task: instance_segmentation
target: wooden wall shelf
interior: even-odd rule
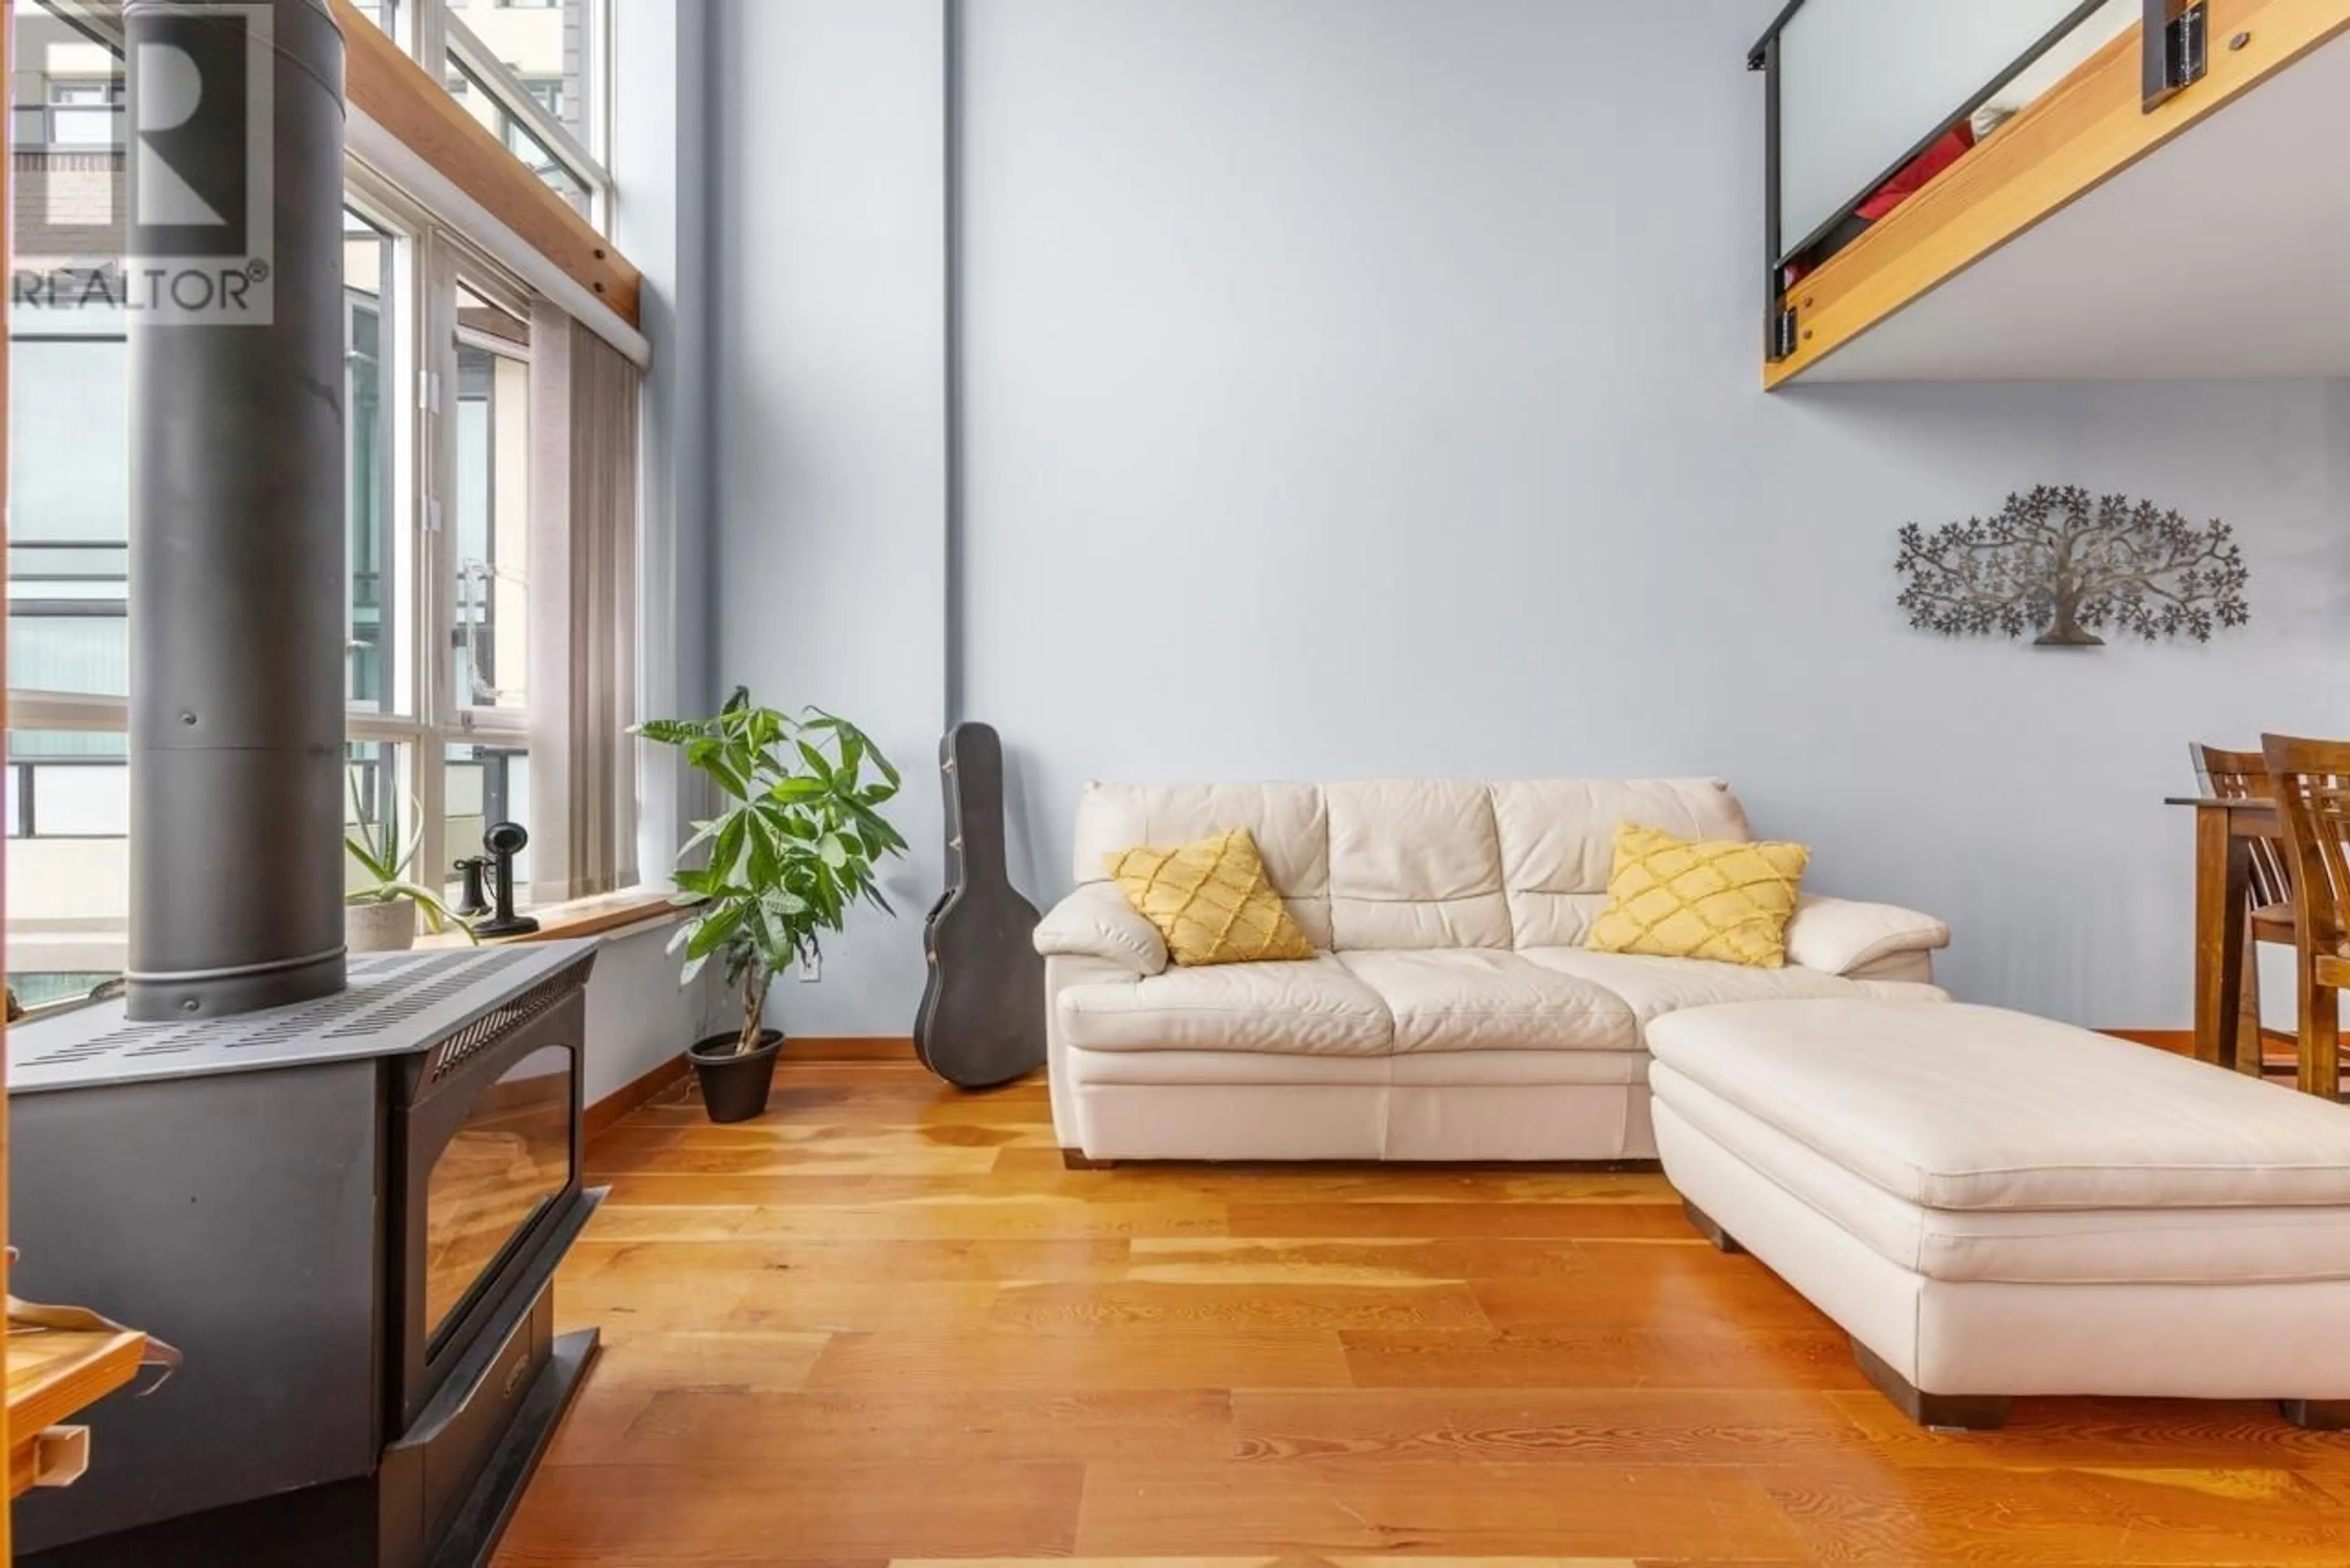
[[[87,1438],[77,1429],[53,1436],[57,1425],[133,1379],[146,1353],[147,1336],[138,1332],[10,1330],[6,1338],[6,1428],[8,1433],[10,1496],[15,1498],[47,1479],[58,1485],[79,1474],[78,1459],[87,1452]]]

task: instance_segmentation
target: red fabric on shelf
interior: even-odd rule
[[[1871,222],[1882,219],[1975,146],[1975,136],[1970,123],[1962,121],[1877,189],[1856,210],[1857,215]]]

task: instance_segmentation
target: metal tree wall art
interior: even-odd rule
[[[2229,525],[2218,519],[2198,527],[2177,512],[2119,495],[2095,497],[2080,487],[2041,486],[2010,497],[1995,516],[1946,524],[1929,534],[1914,522],[1901,527],[1897,569],[1906,581],[1898,600],[1915,628],[1952,636],[2036,633],[2038,646],[2101,647],[2106,630],[2151,640],[2182,634],[2208,643],[2215,628],[2246,625],[2248,573]]]

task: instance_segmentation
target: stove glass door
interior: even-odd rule
[[[571,1111],[576,1055],[567,1046],[547,1046],[524,1056],[482,1092],[455,1132],[435,1158],[430,1176],[425,1214],[424,1317],[436,1349],[442,1331],[572,1179]]]

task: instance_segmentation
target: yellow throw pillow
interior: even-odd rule
[[[1107,869],[1134,908],[1161,931],[1174,964],[1186,966],[1313,958],[1314,950],[1271,884],[1251,834],[1241,828],[1173,850],[1139,847],[1104,856]]]
[[[1587,945],[1596,950],[1709,960],[1764,968],[1783,967],[1785,927],[1795,909],[1797,889],[1808,862],[1808,846],[1794,843],[1689,840],[1628,822],[1618,825],[1607,905],[1593,927]]]

